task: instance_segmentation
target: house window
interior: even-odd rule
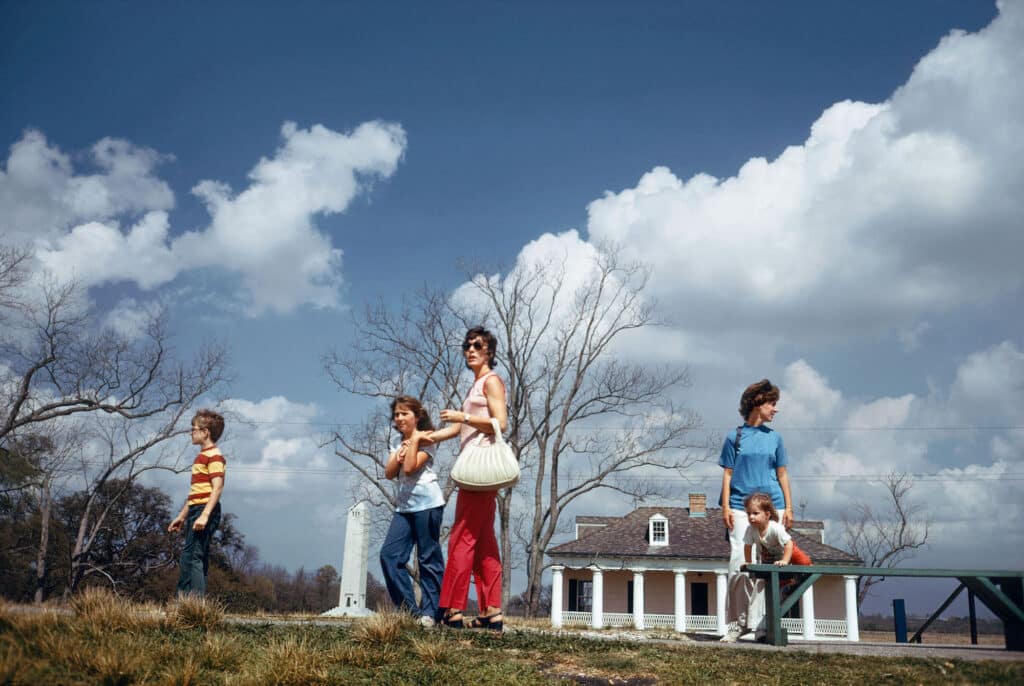
[[[593,586],[592,581],[573,579],[568,579],[568,610],[586,612],[592,611],[592,590]]]
[[[690,611],[692,615],[708,615],[708,583],[690,583],[691,596]]]
[[[627,613],[633,613],[634,597],[634,581],[627,581]]]
[[[653,515],[649,521],[649,531],[648,536],[649,544],[653,546],[668,546],[668,521],[663,515]]]

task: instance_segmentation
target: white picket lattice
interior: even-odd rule
[[[846,620],[832,619],[815,619],[814,623],[815,627],[815,635],[820,636],[847,637],[847,629]],[[783,618],[781,621],[782,627],[786,629],[791,636],[803,636],[803,619]]]
[[[633,626],[634,620],[632,613],[615,613],[607,612],[603,614],[604,624],[607,627],[616,627]]]
[[[574,611],[563,611],[562,614],[563,625],[581,625],[590,626],[592,619],[592,612]]]
[[[687,615],[685,627],[688,631],[711,632],[717,632],[719,628],[717,616],[709,615]]]
[[[644,619],[645,626],[651,628],[667,628],[672,629],[675,625],[675,616],[670,614],[645,614]]]

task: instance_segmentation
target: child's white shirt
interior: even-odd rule
[[[770,520],[763,537],[755,526],[748,526],[744,536],[744,544],[757,547],[758,557],[761,563],[766,564],[782,559],[786,546],[792,539],[790,535],[780,523],[773,520]]]

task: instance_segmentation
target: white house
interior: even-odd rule
[[[622,517],[581,516],[576,519],[576,539],[546,550],[553,563],[551,625],[581,624],[599,628],[613,626],[660,627],[689,632],[724,633],[726,625],[725,610],[730,547],[719,509],[707,509],[704,494],[690,494],[688,508],[662,507],[641,507]],[[824,576],[808,589],[783,623],[791,638],[858,640],[856,605],[856,577]],[[795,543],[818,564],[859,565],[863,562],[851,554],[825,544],[823,522],[798,521],[791,530]]]

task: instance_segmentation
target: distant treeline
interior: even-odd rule
[[[138,601],[165,602],[174,596],[183,536],[165,531],[172,518],[170,497],[157,488],[114,480],[109,482],[91,506],[106,513],[85,535],[96,538],[85,557],[72,564],[72,552],[81,533],[82,512],[87,500],[85,493],[73,493],[53,500],[44,538],[38,488],[14,488],[0,467],[0,501],[0,595],[14,602],[32,602],[39,594],[43,600],[65,599],[89,586],[102,586]],[[223,601],[230,611],[249,612],[257,611],[318,613],[337,606],[339,594],[339,576],[334,566],[326,564],[312,572],[302,568],[292,572],[280,566],[261,563],[257,547],[247,544],[234,515],[226,513],[213,540],[210,569],[210,597]],[[389,606],[386,590],[372,575],[368,575],[367,604],[372,610]],[[40,545],[45,537],[45,554],[42,567],[39,558]],[[73,583],[76,569],[82,580]]]
[[[970,630],[969,616],[961,617],[948,617],[936,619],[928,628],[926,633],[969,634]],[[894,618],[890,615],[860,615],[860,629],[866,631],[895,632]],[[1003,624],[999,619],[978,618],[976,622],[978,633],[983,634],[1003,634]],[[913,635],[927,620],[928,616],[915,616],[907,615],[908,637]]]

